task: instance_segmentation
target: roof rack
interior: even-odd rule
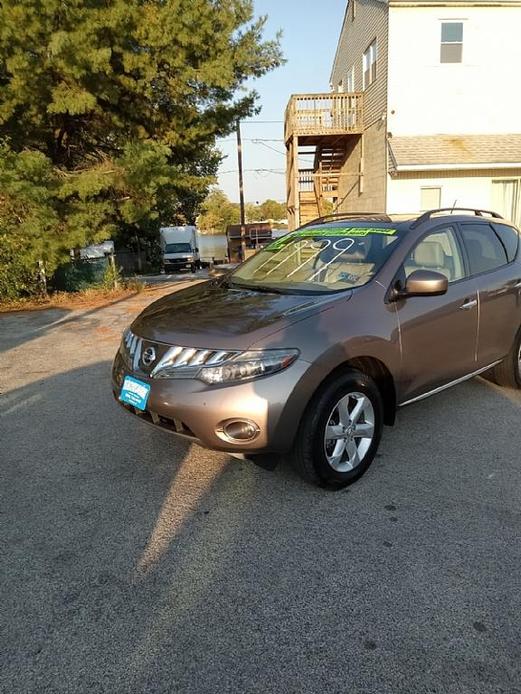
[[[392,222],[391,217],[385,213],[357,212],[353,212],[351,213],[339,213],[331,214],[319,217],[301,226],[300,228],[305,228],[320,223],[324,223],[330,221],[339,221],[353,219],[363,219],[366,221],[377,221]]]
[[[504,219],[501,215],[493,211],[461,207],[453,207],[451,208],[440,208],[427,211],[417,218],[415,222],[411,225],[411,229],[417,227],[429,219],[436,214],[443,213],[447,213],[462,212],[471,213],[475,216],[489,216],[496,219]]]

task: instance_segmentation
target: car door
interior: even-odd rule
[[[518,232],[510,225],[482,222],[466,222],[459,225],[471,273],[474,277],[477,285],[479,306],[478,366],[485,366],[503,358],[510,350],[521,322],[520,302],[521,298],[521,265],[515,261],[518,251],[519,239]]]
[[[399,323],[402,355],[401,402],[405,402],[471,373],[476,369],[476,356],[478,321],[478,305],[476,284],[466,271],[462,250],[453,226],[446,225],[435,229],[421,238],[405,260],[401,272],[404,281],[414,270],[425,269],[441,273],[447,276],[449,282],[447,294],[440,296],[421,296],[404,298],[397,302],[396,306]]]

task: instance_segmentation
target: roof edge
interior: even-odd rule
[[[340,33],[338,38],[337,45],[330,74],[329,81],[331,87],[333,83],[333,74],[335,71],[337,64],[339,51],[340,49],[340,44],[346,23],[350,6],[352,0],[348,0],[344,14],[344,16],[341,27]]]
[[[521,7],[521,0],[387,0],[389,7],[466,7],[503,7]]]
[[[510,169],[521,169],[521,162],[478,162],[476,163],[457,163],[435,164],[415,164],[397,165],[393,166],[392,171],[399,173],[404,172],[427,171],[464,170],[481,170]]]

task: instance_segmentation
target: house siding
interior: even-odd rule
[[[376,37],[377,43],[377,71],[376,80],[364,91],[364,132],[362,138],[358,138],[343,168],[339,190],[338,211],[381,211],[385,209],[387,173],[386,121],[388,66],[388,6],[378,0],[357,0],[355,20],[351,19],[351,11],[348,6],[331,76],[332,87],[336,90],[341,82],[345,83],[354,65],[354,91],[363,91],[363,53]],[[361,180],[358,173],[362,173]]]
[[[484,169],[411,172],[403,172],[389,177],[387,188],[388,193],[387,206],[388,213],[407,213],[420,211],[421,187],[439,187],[441,191],[441,207],[448,207],[454,206],[487,209],[493,209],[497,206],[493,197],[493,182],[500,181],[511,181],[516,180],[521,189],[521,169]],[[517,223],[521,223],[520,210],[516,219],[511,220]],[[495,209],[501,213],[509,217],[507,210]]]
[[[521,6],[452,6],[447,2],[442,6],[389,7],[388,70],[388,104],[389,112],[388,129],[394,136],[483,134],[520,133],[521,90],[517,87],[517,77],[521,69],[521,43],[519,39],[521,24]],[[463,26],[462,63],[440,63],[441,23],[447,21],[461,22]]]

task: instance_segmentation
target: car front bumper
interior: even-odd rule
[[[224,386],[209,386],[196,379],[151,379],[141,373],[129,370],[118,351],[114,362],[112,372],[112,386],[114,397],[122,407],[142,420],[161,429],[188,439],[209,449],[233,453],[244,453],[285,452],[291,448],[304,406],[302,387],[309,364],[299,359],[285,370],[276,374],[248,382]],[[135,408],[119,401],[119,393],[126,374],[149,384],[151,388],[145,413]],[[246,420],[258,426],[258,434],[253,440],[237,442],[223,439],[219,434],[222,423],[231,420]]]
[[[177,259],[164,259],[163,264],[165,270],[172,270],[189,268],[196,263],[195,258],[181,258]]]

